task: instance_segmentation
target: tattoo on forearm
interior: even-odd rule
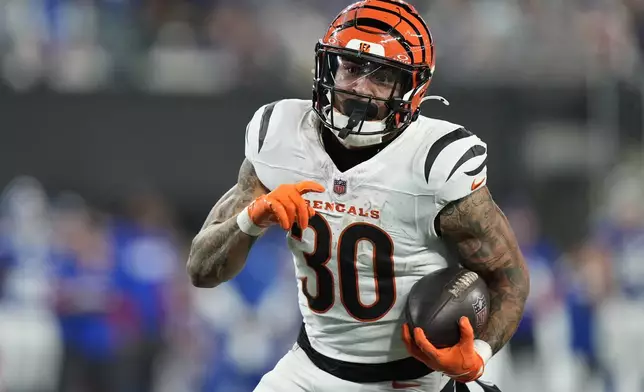
[[[440,214],[440,229],[443,237],[457,248],[462,258],[461,263],[464,267],[476,272],[486,281],[490,291],[490,313],[488,323],[480,338],[488,342],[497,353],[512,337],[521,319],[529,290],[529,274],[514,234],[506,218],[492,198],[487,188],[482,189],[446,207]]]
[[[251,237],[241,233],[236,221],[235,217],[263,191],[263,186],[259,180],[251,163],[245,160],[241,166],[238,178],[238,183],[221,198],[213,208],[206,219],[200,232],[193,241],[189,257],[188,263],[190,274],[203,282],[220,283],[235,275],[243,266],[243,260],[257,238]]]

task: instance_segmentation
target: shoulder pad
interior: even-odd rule
[[[251,162],[258,158],[260,154],[280,147],[282,141],[286,138],[294,136],[299,130],[300,123],[306,113],[310,110],[311,106],[310,101],[295,99],[284,99],[267,104],[258,109],[249,123],[246,130],[245,150],[246,156]]]
[[[275,106],[280,101],[275,101],[259,108],[254,114],[251,120],[246,127],[245,142],[245,153],[247,158],[252,162],[262,149],[267,134],[268,128]]]
[[[486,182],[487,166],[487,145],[478,137],[464,128],[460,127],[449,131],[436,139],[430,146],[424,162],[424,177],[430,188],[435,190],[436,196],[436,202],[441,208],[448,203],[466,196],[482,186]]]

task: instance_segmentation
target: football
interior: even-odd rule
[[[489,312],[489,293],[487,285],[477,273],[466,269],[458,268],[448,268],[428,274],[415,283],[410,292],[406,302],[405,317],[412,331],[416,327],[422,328],[428,340],[437,348],[449,347],[457,344],[460,338],[460,331],[458,323],[462,316],[468,317],[475,332],[475,337],[479,335],[487,323]]]

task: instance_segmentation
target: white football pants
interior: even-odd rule
[[[439,392],[450,379],[437,372],[431,373],[419,379],[396,382],[384,382],[360,384],[338,378],[320,369],[312,363],[306,354],[296,343],[293,348],[278,362],[274,369],[264,376],[253,392],[398,392],[402,391],[411,392]]]

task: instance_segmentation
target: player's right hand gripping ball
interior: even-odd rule
[[[403,327],[403,339],[409,353],[432,369],[441,372],[458,381],[465,382],[473,381],[481,376],[485,364],[492,355],[492,350],[486,342],[475,338],[475,327],[478,334],[486,324],[489,313],[489,292],[486,284],[475,272],[464,269],[445,269],[427,275],[417,282],[412,288],[408,297],[405,312],[406,322]]]
[[[297,218],[298,225],[302,228],[308,227],[309,219],[315,214],[315,210],[310,206],[302,196],[303,194],[311,192],[324,192],[325,188],[321,185],[313,181],[304,181],[294,184],[282,184],[268,194],[260,196],[256,199],[246,208],[246,212],[252,223],[256,226],[261,228],[265,228],[272,224],[277,223],[285,230],[290,230]]]

